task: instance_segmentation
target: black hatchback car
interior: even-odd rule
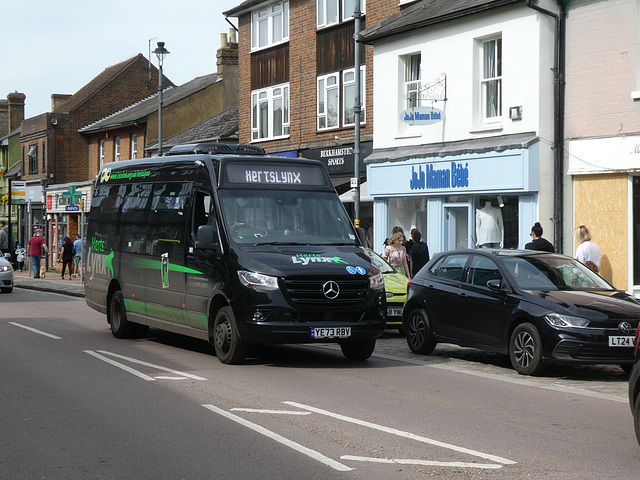
[[[558,254],[525,250],[502,250],[480,249],[444,252],[437,255],[411,281],[404,309],[403,324],[409,347],[415,353],[430,354],[439,342],[467,346],[509,355],[514,368],[519,374],[534,375],[541,373],[547,363],[570,364],[617,364],[629,372],[634,364],[633,339],[640,320],[640,303],[629,295],[616,289],[601,277],[573,258]]]

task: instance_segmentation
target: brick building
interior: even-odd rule
[[[73,95],[52,95],[52,111],[24,120],[21,132],[21,154],[22,180],[26,181],[30,215],[22,226],[27,237],[32,233],[27,229],[38,226],[45,228],[45,238],[54,248],[50,250],[55,256],[57,241],[67,235],[73,235],[77,232],[80,214],[75,208],[69,209],[69,213],[47,219],[45,215],[47,204],[53,200],[45,197],[45,190],[49,185],[85,182],[91,179],[89,163],[89,146],[87,140],[78,129],[157,92],[158,70],[141,53],[134,57],[106,69]],[[166,77],[162,82],[169,87],[173,85]],[[88,189],[81,196],[86,197]]]
[[[354,1],[320,0],[282,0],[270,1],[248,0],[225,12],[224,16],[238,18],[239,42],[239,142],[258,144],[269,152],[323,160],[328,167],[339,194],[349,189],[349,180],[354,174],[354,159],[353,148],[355,140],[354,110],[355,82]],[[361,47],[362,90],[361,95],[361,161],[372,150],[373,128],[373,48]],[[410,3],[396,0],[361,0],[362,27],[381,21]],[[372,205],[363,203],[362,219],[364,228],[371,224]]]

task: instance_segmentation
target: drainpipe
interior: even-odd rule
[[[556,251],[561,253],[563,249],[563,232],[564,228],[563,213],[564,185],[564,127],[565,105],[565,39],[566,31],[565,26],[566,12],[564,0],[557,0],[559,8],[558,13],[547,10],[532,2],[535,0],[526,0],[526,6],[553,18],[555,22],[554,63],[553,69],[554,75],[554,185],[554,204],[553,208],[554,236],[554,243]]]

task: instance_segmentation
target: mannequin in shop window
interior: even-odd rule
[[[504,230],[502,214],[501,210],[493,206],[490,201],[486,201],[484,207],[476,211],[476,233],[477,245],[481,248],[502,248],[504,243]]]

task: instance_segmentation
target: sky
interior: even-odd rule
[[[216,52],[220,46],[220,33],[227,33],[232,28],[221,13],[240,4],[243,0],[111,0],[104,2],[69,0],[30,0],[22,2],[13,2],[3,7],[3,20],[0,29],[0,99],[6,99],[7,94],[17,91],[25,94],[25,119],[51,111],[51,94],[74,94],[106,68],[131,58],[140,53],[149,59],[149,45],[151,40],[151,51],[155,50],[158,41],[164,41],[168,52],[163,64],[163,74],[178,86],[193,79],[216,71]],[[157,57],[152,52],[150,60],[158,67]],[[231,22],[237,26],[237,18],[229,18]]]

